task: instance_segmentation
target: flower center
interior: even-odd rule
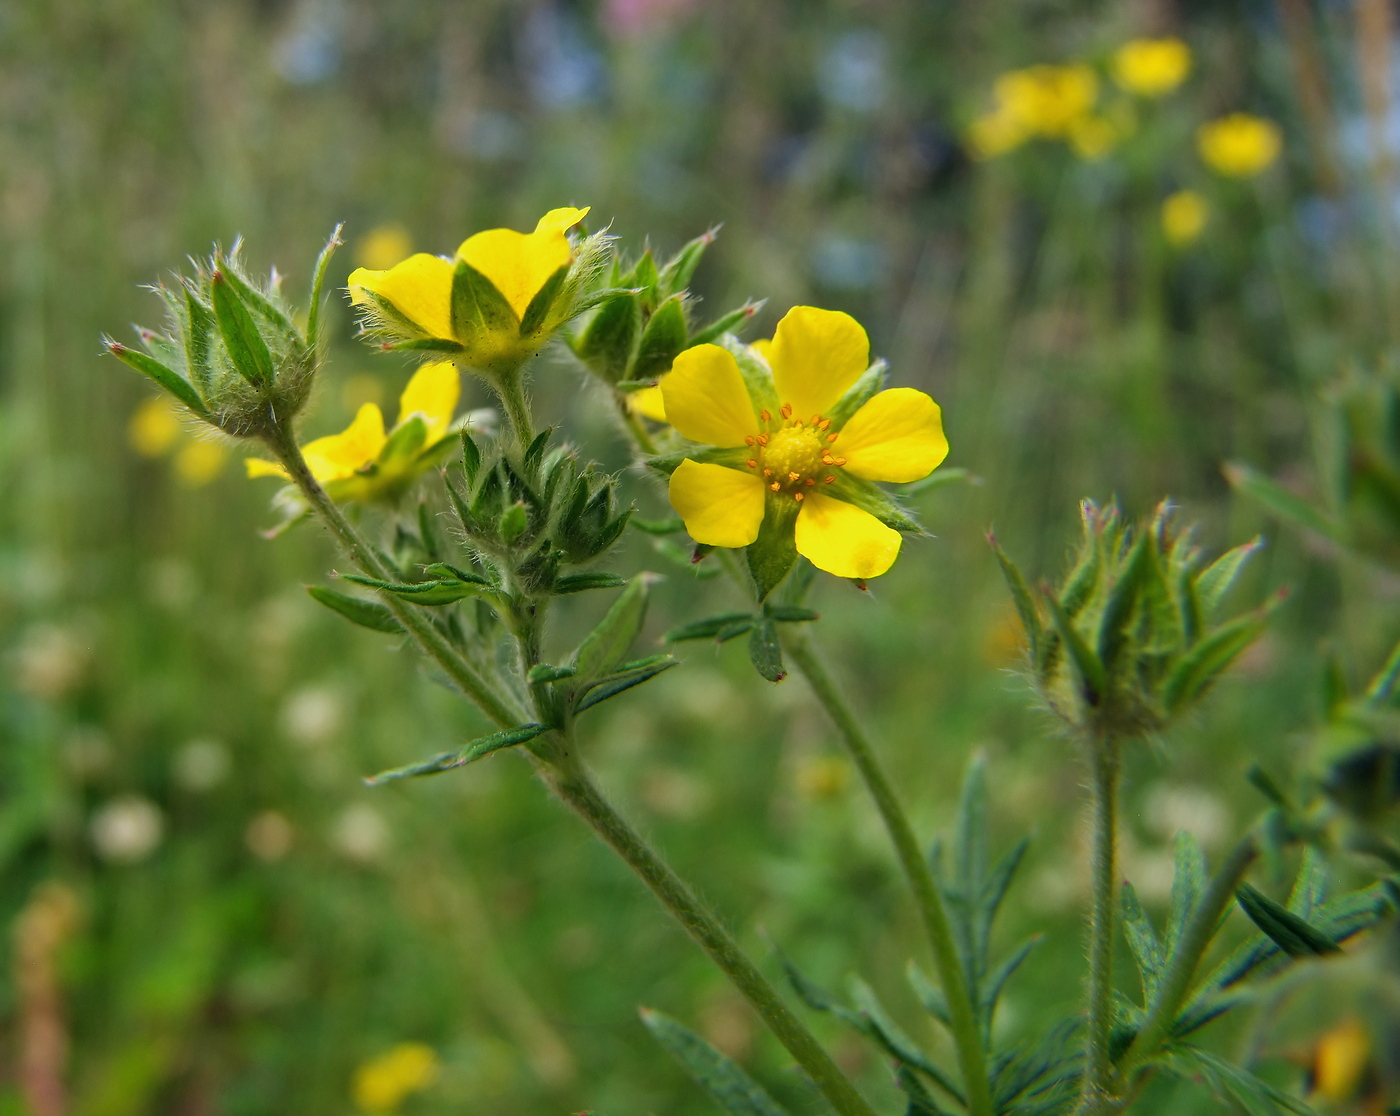
[[[799,502],[803,500],[806,489],[835,482],[835,469],[845,464],[845,457],[834,457],[832,445],[838,438],[837,433],[828,433],[831,421],[814,414],[807,422],[792,418],[794,408],[788,403],[782,407],[777,420],[765,409],[760,416],[766,432],[746,438],[746,442],[756,453],[746,463],[749,468],[760,472],[769,490],[774,493],[789,492]]]

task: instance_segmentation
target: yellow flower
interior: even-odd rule
[[[1370,1064],[1372,1049],[1371,1039],[1364,1025],[1354,1017],[1349,1017],[1320,1038],[1314,1051],[1312,1073],[1314,1094],[1332,1102],[1345,1102],[1355,1098]]]
[[[360,1065],[356,1070],[353,1081],[353,1094],[356,1105],[366,1113],[385,1113],[395,1111],[408,1095],[430,1087],[438,1077],[440,1066],[436,1053],[424,1043],[400,1043],[382,1054]]]
[[[335,500],[395,499],[418,475],[438,464],[454,444],[449,431],[461,388],[456,367],[447,361],[422,366],[414,375],[400,397],[400,413],[394,428],[386,434],[382,413],[376,403],[363,403],[351,425],[339,434],[319,438],[302,447],[302,453],[312,474]],[[286,478],[288,474],[280,464],[257,458],[246,459],[248,477],[276,476]]]
[[[969,126],[966,137],[972,156],[980,160],[995,158],[1017,148],[1033,135],[1025,122],[1003,109],[998,109],[976,118]]]
[[[1116,52],[1113,61],[1113,74],[1115,82],[1125,91],[1146,97],[1161,97],[1177,88],[1188,77],[1192,63],[1191,51],[1183,41],[1173,36],[1157,39],[1136,39],[1127,43]]]
[[[633,411],[659,423],[668,423],[661,384],[666,377],[662,376],[654,386],[647,387],[631,393],[626,397],[629,405]],[[771,341],[767,339],[758,339],[748,344],[750,350],[764,360],[768,360],[771,349]]]
[[[508,229],[485,230],[463,241],[452,260],[419,252],[386,270],[357,269],[349,276],[348,287],[353,303],[361,308],[365,332],[386,338],[391,347],[415,348],[462,354],[464,362],[483,372],[515,367],[544,344],[550,333],[572,314],[580,283],[569,283],[576,251],[565,233],[585,216],[589,209],[560,208],[543,215],[532,233],[524,234]]]
[[[133,412],[128,423],[128,440],[133,449],[143,456],[153,458],[162,456],[171,451],[182,436],[183,429],[174,401],[165,395],[149,397]]]
[[[1003,74],[993,86],[999,111],[1025,128],[1029,134],[1058,138],[1066,135],[1074,122],[1091,111],[1097,98],[1098,80],[1092,68],[1082,63],[1061,66],[1041,64]]]
[[[387,224],[374,227],[360,239],[356,246],[355,256],[358,266],[371,270],[385,270],[390,269],[408,257],[412,251],[412,241],[408,230],[400,224]]]
[[[1219,173],[1231,177],[1251,177],[1260,173],[1276,160],[1282,148],[1282,132],[1272,121],[1245,113],[1235,113],[1225,117],[1202,124],[1197,133],[1198,148],[1205,163]]]
[[[1163,201],[1161,209],[1161,221],[1164,234],[1170,242],[1179,246],[1189,244],[1199,237],[1208,219],[1209,211],[1206,200],[1195,190],[1180,190],[1170,195]]]
[[[1119,135],[1117,127],[1109,120],[1101,116],[1093,115],[1085,115],[1072,122],[1069,128],[1068,135],[1070,146],[1079,157],[1087,161],[1095,161],[1107,154],[1118,141]]]
[[[222,471],[228,455],[226,445],[207,436],[192,439],[175,454],[173,465],[177,476],[183,485],[190,488],[201,487],[213,481]]]
[[[938,407],[927,394],[904,387],[875,392],[881,370],[866,377],[870,346],[864,329],[847,314],[797,306],[780,321],[764,364],[753,361],[748,378],[729,349],[706,343],[681,352],[661,384],[667,418],[684,437],[715,448],[688,455],[671,474],[669,498],[696,542],[729,548],[752,547],[764,533],[764,553],[800,553],[821,569],[841,577],[863,579],[886,573],[900,552],[901,534],[881,519],[913,525],[871,481],[908,482],[927,476],[944,458],[948,450]]]

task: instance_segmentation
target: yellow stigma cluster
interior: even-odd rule
[[[803,501],[805,489],[835,482],[835,475],[830,471],[845,464],[846,458],[833,456],[833,446],[840,434],[828,432],[832,421],[817,413],[808,420],[792,419],[793,408],[790,403],[781,408],[777,421],[766,408],[760,415],[765,432],[746,437],[745,442],[756,454],[746,462],[748,468],[760,472],[771,493],[791,492],[797,502]]]

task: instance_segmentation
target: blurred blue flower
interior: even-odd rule
[[[884,102],[888,85],[887,45],[883,35],[871,29],[843,33],[826,50],[818,75],[819,90],[827,100],[836,105],[859,113],[872,112]]]
[[[812,271],[817,281],[828,288],[846,290],[860,290],[874,287],[883,277],[887,264],[886,253],[883,246],[871,240],[833,234],[829,234],[817,241],[812,254]]]
[[[299,85],[311,85],[324,80],[336,73],[341,61],[341,43],[344,15],[342,0],[303,0],[295,8],[285,31],[275,42],[273,48],[273,68],[288,82]]]
[[[578,21],[552,4],[544,4],[531,9],[525,21],[522,46],[527,78],[534,99],[542,106],[549,108],[572,108],[598,101],[604,89],[606,74],[603,58],[586,40]]]

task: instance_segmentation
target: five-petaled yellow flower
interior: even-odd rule
[[[863,328],[847,314],[797,306],[783,318],[765,355],[770,374],[747,378],[729,349],[706,343],[681,352],[661,384],[667,420],[686,438],[717,448],[682,461],[670,478],[669,498],[696,542],[737,549],[755,543],[766,520],[791,534],[797,551],[821,569],[841,577],[864,579],[886,573],[900,552],[901,534],[853,502],[876,481],[909,482],[923,478],[943,460],[948,449],[937,404],[925,393],[905,387],[879,391],[851,413],[841,403],[869,366],[869,341]]]
[[[576,253],[565,233],[584,218],[589,210],[569,207],[546,212],[530,234],[502,228],[478,232],[461,243],[453,259],[418,252],[387,270],[356,269],[347,280],[352,302],[364,310],[367,330],[413,347],[463,354],[464,362],[480,370],[516,365],[537,348],[567,315],[565,281]]]
[[[968,131],[969,143],[975,158],[991,158],[1011,150],[1035,136],[1054,138],[1067,137],[1079,122],[1093,111],[1098,92],[1098,78],[1089,66],[1077,63],[1068,65],[1040,64],[1002,74],[994,84],[995,109],[974,121]]]
[[[1189,75],[1192,61],[1190,47],[1175,36],[1155,39],[1142,38],[1129,41],[1115,53],[1113,60],[1113,74],[1115,82],[1124,90],[1145,97],[1161,97],[1176,89]]]
[[[351,425],[341,433],[316,439],[302,447],[302,453],[312,474],[334,499],[364,501],[398,496],[417,476],[440,463],[456,442],[450,427],[460,391],[459,374],[454,364],[444,362],[425,365],[418,369],[401,395],[398,422],[386,435],[382,411],[375,403],[363,403]],[[249,477],[277,476],[288,477],[282,465],[259,458],[248,458],[246,464]]]
[[[353,1093],[356,1104],[363,1112],[375,1114],[396,1111],[407,1096],[432,1086],[439,1074],[440,1064],[436,1052],[425,1043],[408,1042],[397,1045],[356,1068],[353,1083]]]
[[[1270,120],[1244,113],[1235,113],[1201,125],[1197,134],[1198,147],[1203,160],[1218,173],[1231,177],[1252,177],[1260,173],[1276,160],[1282,148],[1282,134],[1279,126]]]

